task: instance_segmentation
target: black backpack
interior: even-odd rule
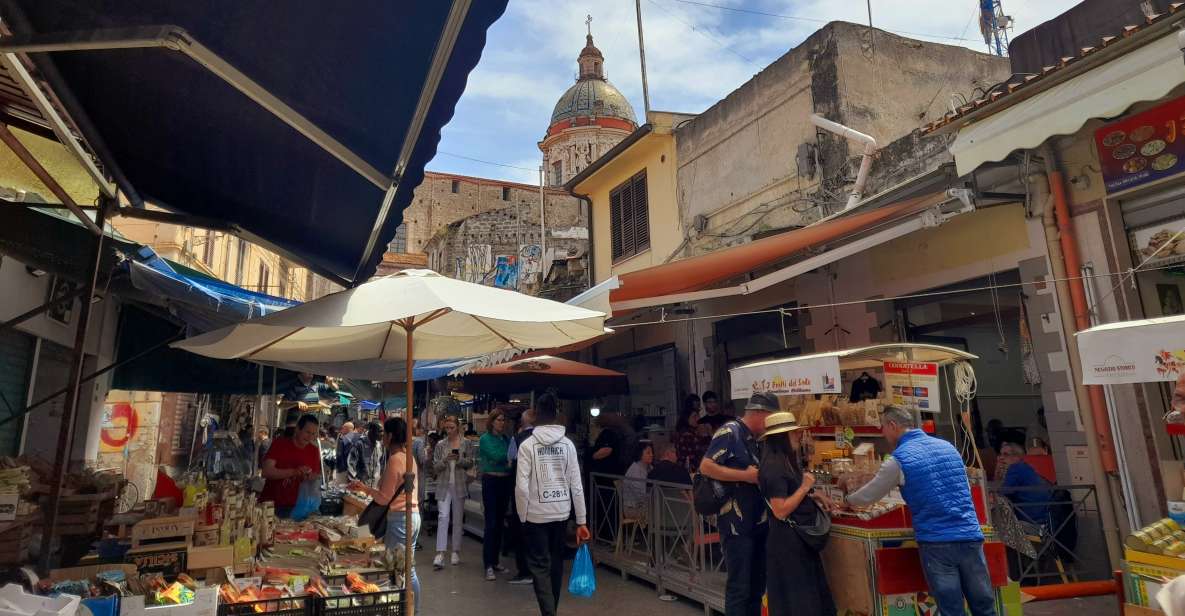
[[[701,473],[694,476],[692,485],[693,507],[697,514],[706,516],[719,514],[726,503],[731,494],[731,489],[720,482]]]

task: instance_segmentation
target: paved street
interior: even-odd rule
[[[480,541],[466,535],[461,565],[433,572],[431,564],[433,552],[429,550],[419,552],[417,557],[424,594],[421,613],[425,616],[450,616],[454,615],[485,616],[486,610],[497,609],[492,614],[525,616],[539,614],[531,586],[512,586],[506,583],[507,576],[503,575],[497,582],[486,582],[483,578]],[[623,580],[620,575],[609,569],[597,568],[598,590],[593,599],[581,599],[564,592],[559,611],[565,616],[651,616],[657,612],[667,616],[700,616],[704,612],[699,604],[684,600],[669,603],[659,600],[652,586],[637,580]],[[1107,596],[1025,604],[1024,616],[1073,616],[1083,614],[1115,614],[1115,598]],[[508,557],[502,564],[513,567],[512,561]],[[434,537],[428,536],[429,544],[434,543]]]
[[[532,586],[512,586],[506,583],[506,574],[498,582],[485,582],[481,565],[481,543],[467,536],[462,554],[463,564],[433,572],[431,564],[433,553],[425,543],[426,549],[416,554],[424,595],[421,607],[423,616],[442,616],[461,615],[482,616],[495,613],[500,616],[539,614]],[[659,600],[652,586],[636,581],[626,581],[610,570],[597,568],[598,589],[593,599],[581,599],[564,592],[559,611],[566,616],[605,616],[649,616],[659,611],[666,616],[702,616],[702,608],[696,604],[684,601],[670,603]],[[504,559],[504,564],[513,567],[512,559]]]

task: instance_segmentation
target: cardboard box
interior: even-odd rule
[[[145,596],[131,596],[122,598],[120,616],[217,616],[218,598],[218,587],[198,588],[195,594],[195,599],[191,604],[171,606],[159,606],[145,605]]]
[[[191,570],[199,570],[231,566],[235,563],[234,554],[234,546],[213,546],[189,547],[187,555],[187,568]]]
[[[0,521],[12,521],[16,519],[17,515],[18,504],[20,499],[19,494],[15,493],[9,493],[5,494],[0,494]]]
[[[136,567],[130,564],[112,563],[98,565],[64,568],[51,570],[47,578],[53,582],[72,580],[92,580],[100,573],[113,570],[119,570],[123,572],[127,580],[128,589],[135,594],[144,594]]]
[[[184,542],[146,546],[132,549],[128,551],[124,561],[133,565],[142,573],[160,573],[167,577],[176,575],[187,571],[187,565],[189,544]]]
[[[195,519],[182,517],[169,517],[165,518],[147,519],[136,524],[132,529],[133,548],[156,542],[172,542],[183,541],[187,543],[191,540],[195,526]]]

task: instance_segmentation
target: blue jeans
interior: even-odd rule
[[[972,616],[996,616],[995,598],[983,549],[983,541],[965,541],[961,542],[919,542],[919,552],[926,580],[930,588],[930,593],[936,600],[941,616],[965,616],[964,599]]]
[[[387,531],[384,537],[385,546],[389,550],[404,550],[407,544],[406,529],[406,513],[402,511],[398,512],[392,511],[388,513],[387,524]],[[420,582],[415,567],[415,558],[413,550],[410,585],[414,594],[414,613],[420,613]],[[420,512],[412,512],[412,545],[414,546],[418,541],[421,525]]]
[[[760,526],[749,534],[743,535],[732,535],[726,532],[721,532],[721,536],[727,573],[725,593],[725,616],[761,616],[762,601],[766,586],[766,557],[767,527]]]

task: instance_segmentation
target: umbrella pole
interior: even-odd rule
[[[414,591],[411,580],[414,551],[412,523],[412,492],[408,488],[416,478],[412,468],[413,428],[414,388],[413,372],[414,362],[414,351],[413,338],[415,325],[413,320],[405,324],[406,340],[406,353],[405,357],[406,377],[406,423],[407,427],[405,456],[406,466],[403,488],[405,492],[405,559],[404,576],[405,598],[404,613],[410,616],[414,616]]]

